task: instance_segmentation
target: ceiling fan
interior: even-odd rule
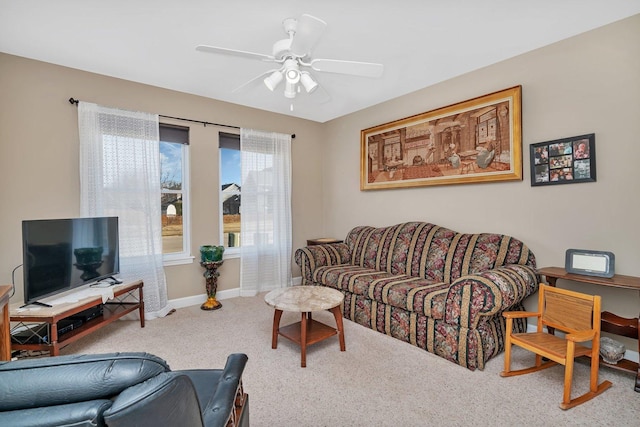
[[[327,25],[324,21],[308,14],[304,14],[299,18],[288,18],[283,21],[284,30],[288,38],[274,42],[271,55],[221,47],[204,45],[196,46],[197,51],[235,56],[275,63],[280,65],[263,73],[234,90],[236,92],[241,90],[261,79],[269,90],[273,91],[284,81],[284,97],[292,99],[300,92],[302,86],[309,95],[318,89],[319,85],[309,70],[320,72],[334,73],[374,78],[381,77],[384,68],[382,64],[331,59],[311,59],[312,50],[319,40]]]

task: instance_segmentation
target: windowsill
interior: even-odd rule
[[[170,266],[181,265],[190,264],[194,262],[195,257],[193,256],[184,256],[165,258],[163,258],[163,266]]]
[[[240,248],[225,248],[225,253],[224,251],[223,259],[229,259],[240,258],[241,256],[241,252]]]

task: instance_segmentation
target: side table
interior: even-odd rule
[[[12,290],[12,286],[8,285],[0,286],[0,361],[7,361],[11,359],[10,327],[9,312],[9,305],[10,291]]]
[[[307,246],[317,245],[326,244],[342,243],[344,241],[342,240],[331,238],[317,238],[315,239],[308,239],[307,242]]]
[[[338,290],[322,286],[292,286],[271,291],[264,298],[266,303],[275,309],[272,334],[272,350],[277,348],[278,334],[300,345],[301,351],[301,367],[306,367],[306,352],[307,346],[319,342],[337,334],[339,339],[340,351],[346,351],[342,317],[342,313],[340,308],[345,296]],[[336,323],[336,329],[312,319],[312,311],[329,310],[334,316]],[[284,327],[280,327],[280,321],[283,311],[297,312],[301,313],[301,321]]]
[[[205,268],[204,275],[206,282],[207,301],[200,306],[201,310],[215,310],[221,308],[222,304],[216,299],[217,285],[217,280],[220,274],[218,268],[222,265],[224,261],[213,261],[211,262],[200,262],[200,265]]]
[[[640,292],[640,277],[619,275],[615,275],[611,278],[606,278],[594,276],[589,276],[567,273],[564,268],[556,267],[546,267],[538,270],[538,273],[545,276],[547,281],[551,286],[555,286],[558,279],[566,280],[609,287],[635,290]],[[624,318],[609,312],[605,311],[601,315],[601,331],[632,338],[639,340],[640,320],[640,316],[635,318]],[[600,364],[606,366],[616,369],[634,373],[636,377],[634,390],[640,393],[640,364],[626,359],[623,359],[616,364],[611,364],[604,362],[600,357]],[[640,339],[638,342],[638,351],[640,354]]]

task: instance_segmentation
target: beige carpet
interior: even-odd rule
[[[143,330],[136,321],[119,321],[63,349],[61,354],[136,351],[146,351],[166,359],[174,370],[186,368],[223,368],[228,353],[245,352],[249,359],[243,378],[245,387],[250,396],[250,413],[252,426],[490,426],[640,426],[640,394],[633,391],[634,376],[603,367],[599,377],[613,381],[613,387],[595,399],[568,411],[559,409],[562,392],[563,367],[555,367],[535,374],[501,379],[502,355],[489,361],[484,371],[473,372],[410,345],[345,320],[346,352],[340,352],[337,336],[308,348],[307,368],[301,368],[299,348],[280,336],[278,349],[271,349],[272,310],[260,296],[252,298],[225,299],[221,310],[204,312],[198,306],[180,309],[165,318],[148,321]],[[588,388],[588,366],[579,364],[575,371],[574,394]],[[332,325],[334,321],[330,312],[314,313],[314,318]],[[514,349],[514,359],[529,362],[534,358],[522,350]],[[296,314],[284,312],[281,326],[300,320]]]

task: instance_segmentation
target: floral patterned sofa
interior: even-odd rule
[[[381,228],[358,226],[349,232],[344,243],[309,246],[296,250],[295,261],[301,268],[303,285],[323,285],[341,290],[346,297],[342,308],[344,317],[362,325],[412,344],[470,369],[484,369],[484,363],[504,350],[505,322],[502,311],[524,310],[523,300],[537,291],[539,278],[536,272],[534,254],[519,240],[502,234],[462,234],[427,222],[409,222]],[[519,331],[526,331],[526,319],[521,319],[514,327]]]

